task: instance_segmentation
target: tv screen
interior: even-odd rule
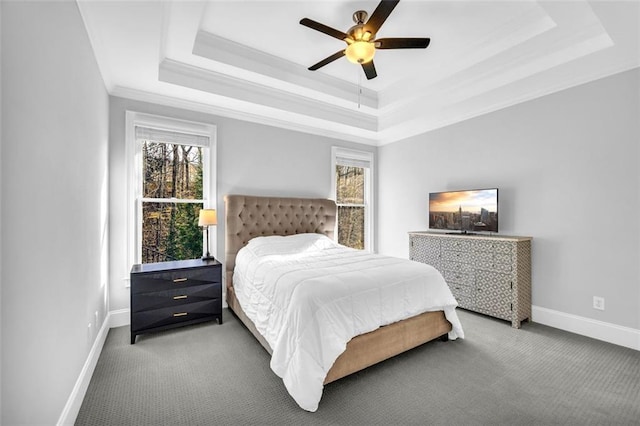
[[[478,232],[498,232],[498,188],[486,189],[440,192],[429,194],[429,229],[456,231],[461,233]]]

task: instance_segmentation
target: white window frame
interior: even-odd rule
[[[214,125],[183,120],[132,111],[126,111],[126,146],[125,150],[127,174],[127,240],[126,271],[130,270],[133,265],[140,263],[142,256],[141,242],[142,238],[142,143],[136,139],[136,126],[142,127],[153,128],[165,131],[204,136],[209,139],[209,146],[203,149],[203,178],[203,207],[217,209],[216,178],[216,126]],[[216,226],[209,228],[210,245],[209,251],[212,255],[217,257],[217,237]],[[207,252],[205,236],[203,232],[203,252]],[[128,284],[128,276],[126,280]]]
[[[365,177],[364,182],[365,186],[364,191],[365,224],[364,225],[365,251],[374,252],[375,245],[374,224],[374,165],[374,156],[373,152],[355,150],[336,146],[333,146],[331,152],[331,191],[334,201],[340,206],[337,202],[336,166],[342,163],[354,163],[359,167],[364,167],[365,171]],[[335,229],[336,241],[339,241],[338,228],[338,220],[336,220],[336,227]]]

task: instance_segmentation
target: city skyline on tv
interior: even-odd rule
[[[429,194],[429,229],[443,229],[455,231],[475,231],[498,232],[498,189],[493,189],[456,191],[433,193]]]

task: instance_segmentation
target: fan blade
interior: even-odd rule
[[[362,64],[362,67],[368,80],[370,80],[376,77],[377,77],[377,75],[376,70],[372,59],[372,61],[365,63]]]
[[[365,29],[375,35],[386,20],[396,6],[399,2],[399,0],[382,0],[376,8],[365,25]]]
[[[345,55],[345,50],[341,50],[317,63],[308,68],[308,70],[314,71],[340,58]]]
[[[375,44],[377,49],[396,49],[419,48],[426,48],[430,42],[430,38],[384,38],[375,40]]]
[[[338,39],[343,40],[347,38],[347,34],[345,33],[312,20],[307,18],[303,18],[300,22],[300,24],[328,35]]]

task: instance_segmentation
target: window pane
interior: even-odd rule
[[[338,204],[364,204],[364,187],[365,169],[360,167],[342,166],[337,164],[336,169],[336,184],[337,191],[336,195]]]
[[[142,146],[143,198],[160,198],[203,199],[202,188],[203,177],[202,156],[202,147],[144,141]]]
[[[198,258],[202,256],[202,231],[198,226],[199,211],[204,205],[196,203],[156,203],[142,202],[143,215],[142,242],[142,263],[147,263]]]
[[[365,209],[362,207],[338,206],[338,242],[343,245],[358,249],[365,249],[364,230],[364,215]]]

